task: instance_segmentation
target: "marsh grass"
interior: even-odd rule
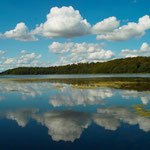
[[[56,89],[63,88],[65,86],[59,85],[57,85],[53,88]]]
[[[101,78],[81,78],[57,79],[36,79],[37,78],[33,79],[0,79],[0,82],[8,81],[8,85],[9,83],[9,81],[14,82],[24,83],[28,82],[32,83],[33,82],[46,82],[61,84],[59,85],[55,87],[58,88],[62,88],[62,84],[68,84],[72,86],[72,88],[85,89],[98,88],[102,87],[111,88],[124,89],[128,90],[145,91],[145,92],[148,91],[149,93],[150,89],[150,78],[132,77],[127,77],[129,78],[123,77],[113,77],[107,78],[109,77],[105,77]]]
[[[137,104],[133,105],[134,109],[137,114],[140,114],[141,117],[146,117],[150,118],[150,109],[146,109],[146,107],[145,109],[146,105],[140,104]]]
[[[87,85],[76,85],[72,86],[72,88],[81,89],[92,89],[99,88],[99,86]]]

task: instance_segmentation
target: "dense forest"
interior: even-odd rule
[[[68,65],[62,66],[44,67],[22,67],[11,69],[8,70],[1,73],[3,75],[29,75],[34,74],[32,75],[45,74],[90,74],[107,73],[111,74],[112,73],[150,73],[150,57],[135,57],[133,58],[125,58],[113,60],[101,63],[100,62],[94,63],[81,63]]]

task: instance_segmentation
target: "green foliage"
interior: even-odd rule
[[[133,58],[129,58],[112,60],[107,62],[99,63],[101,62],[95,63],[81,63],[69,65],[62,66],[44,67],[21,67],[8,70],[0,74],[9,75],[29,75],[34,74],[32,75],[45,74],[85,74],[104,73],[145,73],[150,73],[150,57],[135,57]]]

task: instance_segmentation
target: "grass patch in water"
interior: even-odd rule
[[[56,85],[54,88],[56,89],[65,87],[61,85]]]
[[[87,85],[75,85],[73,86],[72,87],[72,88],[81,89],[92,89],[99,88],[99,86],[93,86],[89,85],[91,86]]]
[[[140,104],[136,104],[132,106],[135,108],[135,111],[138,115],[139,113],[141,117],[146,117],[150,118],[150,109],[143,108],[147,105]]]

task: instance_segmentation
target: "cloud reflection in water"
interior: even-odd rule
[[[40,113],[39,114],[38,109],[25,109],[13,111],[9,111],[4,115],[7,119],[14,120],[16,121],[19,126],[24,127],[25,127],[29,120],[32,119],[36,120],[39,123],[43,126],[47,127],[48,129],[48,133],[52,138],[55,141],[70,141],[74,142],[75,139],[79,139],[84,130],[88,128],[92,123],[93,122],[97,124],[98,126],[102,127],[106,130],[116,131],[120,126],[121,128],[121,122],[126,123],[130,125],[139,125],[139,129],[140,129],[146,132],[150,131],[150,119],[145,117],[142,117],[133,110],[128,107],[123,107],[115,106],[117,107],[99,108],[97,113],[80,112],[71,110],[62,111],[58,111],[54,110]]]
[[[82,105],[84,106],[98,104],[104,104],[104,103],[103,99],[108,98],[109,98],[115,95],[115,91],[114,93],[111,89],[104,88],[90,89],[75,89],[69,88],[63,87],[65,88],[59,89],[59,90],[55,95],[50,97],[49,103],[53,105],[54,107],[65,106],[71,106]]]

